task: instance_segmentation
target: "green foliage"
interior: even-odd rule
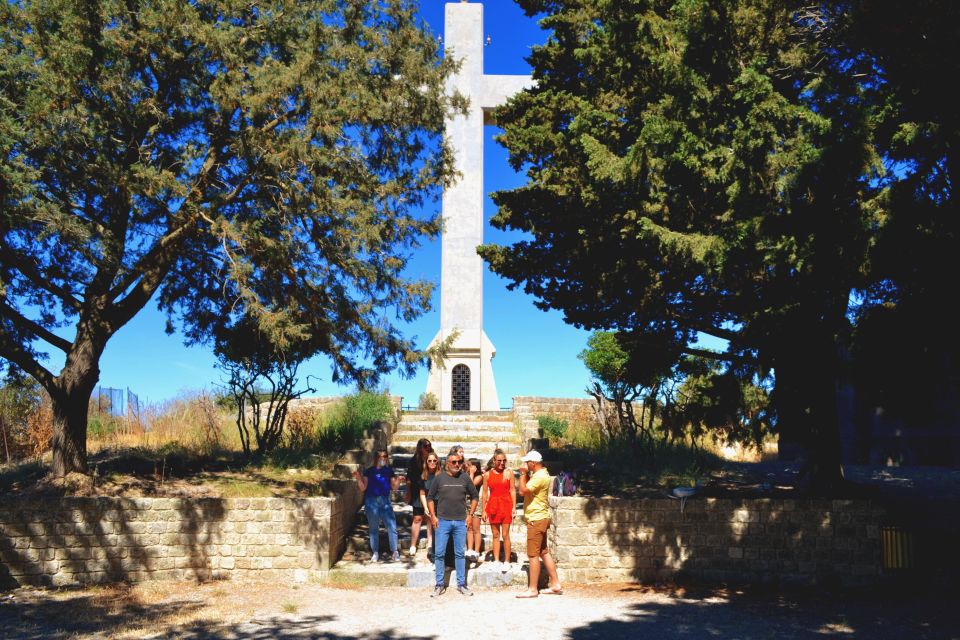
[[[551,438],[560,439],[565,437],[569,427],[569,422],[565,419],[551,415],[542,415],[537,417],[538,424],[540,432],[546,437]]]
[[[431,410],[429,411],[437,410],[439,406],[439,401],[435,394],[430,392],[426,392],[420,395],[418,403],[418,409],[423,410]]]
[[[265,463],[280,468],[291,466],[309,467],[331,455],[340,454],[359,445],[367,430],[378,422],[390,421],[395,418],[392,402],[387,394],[368,391],[359,391],[342,399],[324,411],[296,415],[291,418],[291,428],[282,444],[265,457]]]
[[[630,495],[645,491],[667,489],[679,486],[692,486],[709,472],[723,467],[723,461],[717,456],[702,449],[696,449],[683,442],[639,441],[595,439],[591,445],[584,436],[587,431],[576,429],[578,446],[572,443],[562,451],[565,466],[577,470],[583,488],[592,494],[612,493],[616,495]]]
[[[252,326],[281,352],[303,356],[324,352],[333,362],[333,379],[371,384],[394,367],[410,373],[425,357],[387,318],[409,322],[429,308],[431,285],[404,275],[409,256],[419,243],[439,232],[439,218],[422,212],[453,174],[451,155],[441,140],[444,114],[464,106],[463,98],[446,96],[445,82],[455,63],[439,57],[437,40],[424,29],[410,0],[362,3],[315,0],[238,3],[231,0],[80,3],[56,0],[0,3],[0,190],[4,223],[0,228],[0,356],[39,380],[57,403],[76,407],[85,402],[97,380],[98,360],[108,340],[154,298],[193,343],[207,343]],[[57,425],[55,473],[84,468],[85,421]],[[59,376],[45,368],[42,347],[64,351],[66,367]]]
[[[934,59],[958,48],[939,4],[925,3],[905,21],[896,3],[843,2],[808,5],[793,2],[732,0],[653,3],[522,0],[527,11],[540,14],[552,37],[530,55],[538,85],[513,99],[496,114],[513,167],[526,170],[527,184],[493,195],[498,208],[493,225],[532,234],[514,245],[481,247],[492,269],[581,327],[618,332],[620,346],[634,356],[630,382],[650,387],[690,355],[716,360],[739,381],[764,380],[772,371],[775,390],[770,397],[781,431],[808,446],[812,469],[827,483],[839,480],[836,391],[856,312],[891,299],[911,300],[924,309],[945,286],[928,285],[955,280],[957,231],[949,175],[960,175],[955,97],[946,97]],[[696,343],[703,334],[725,341],[722,352],[709,352]],[[615,358],[595,363],[604,380],[617,370]],[[710,393],[743,387],[717,378],[708,385]],[[903,250],[900,237],[927,251]]]

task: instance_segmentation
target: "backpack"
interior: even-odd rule
[[[573,474],[561,470],[554,478],[552,486],[551,494],[555,496],[571,496],[576,494],[577,488]]]

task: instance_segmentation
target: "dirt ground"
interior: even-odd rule
[[[236,582],[203,583],[170,583],[55,591],[23,589],[0,595],[0,637],[7,639],[180,638],[190,640],[216,638],[253,640],[307,638],[338,640],[462,638],[466,636],[519,636],[538,639],[600,640],[734,638],[748,640],[796,638],[915,639],[960,639],[960,612],[956,606],[958,593],[926,593],[922,590],[772,593],[763,591],[695,590],[617,585],[576,586],[559,596],[543,595],[534,600],[516,600],[517,589],[479,589],[469,598],[452,591],[432,600],[427,589],[383,588],[340,589],[317,585],[288,585]]]

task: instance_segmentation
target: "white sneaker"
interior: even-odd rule
[[[393,552],[392,557],[392,561],[396,562],[400,560],[400,554],[398,550]]]
[[[417,549],[416,545],[411,545],[408,551],[409,555],[411,555],[412,556],[416,554],[417,550]]]
[[[370,562],[374,563],[379,562],[379,553],[377,552],[372,553],[372,554]]]

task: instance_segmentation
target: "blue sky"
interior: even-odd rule
[[[565,324],[560,313],[539,311],[531,298],[519,291],[507,291],[506,281],[488,272],[484,280],[484,319],[486,331],[498,351],[493,365],[501,406],[510,407],[512,396],[527,395],[583,397],[589,374],[576,356],[584,348],[588,333]],[[172,398],[186,390],[213,389],[222,376],[215,368],[212,353],[204,347],[185,348],[181,334],[165,335],[164,318],[152,303],[110,340],[101,361],[101,386],[128,388],[145,400],[156,402]],[[528,74],[530,69],[525,59],[532,45],[544,42],[547,34],[511,0],[489,0],[484,3],[484,28],[492,43],[485,50],[485,72],[493,74]],[[409,274],[435,282],[434,310],[403,329],[408,336],[415,336],[424,347],[439,329],[440,244],[437,240],[421,248],[411,261]],[[523,184],[524,176],[515,174],[506,163],[506,151],[491,140],[498,130],[487,126],[485,149],[485,193]],[[340,395],[350,390],[330,383],[330,366],[324,358],[315,358],[301,366],[301,380],[308,375],[317,395]],[[404,380],[398,375],[387,376],[386,383],[392,393],[403,396],[405,404],[414,404],[426,387],[427,373],[423,368],[415,378]],[[422,15],[434,33],[443,32],[444,1],[422,0]],[[506,244],[519,236],[486,226],[485,241]],[[496,211],[489,198],[484,201],[487,221]]]

